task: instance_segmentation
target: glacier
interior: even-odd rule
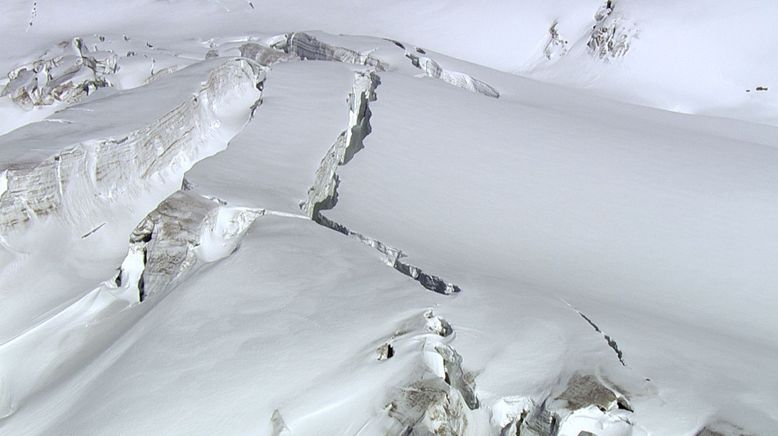
[[[653,6],[627,0],[495,5],[492,9],[460,4],[403,2],[393,5],[303,2],[295,6],[233,0],[174,2],[137,0],[114,6],[85,2],[8,2],[2,32],[22,35],[0,58],[0,85],[0,435],[68,434],[448,435],[550,436],[769,435],[778,426],[778,346],[775,339],[778,172],[777,104],[769,80],[777,64],[741,56],[741,71],[720,61],[730,46],[693,51],[698,65],[686,73],[656,70],[676,59],[666,47],[724,38],[711,30],[722,19],[741,30],[777,12],[770,3],[756,0],[732,22],[727,6],[712,7],[701,22],[676,30],[678,17],[703,5],[700,1]],[[520,15],[521,26],[508,28],[504,17],[490,27],[479,20]],[[188,28],[176,29],[156,17],[180,18]],[[715,65],[722,73],[689,78]],[[500,40],[483,37],[500,30]]]

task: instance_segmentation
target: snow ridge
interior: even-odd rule
[[[4,171],[7,187],[0,198],[0,230],[3,234],[24,229],[35,220],[53,217],[60,218],[76,227],[81,221],[103,216],[100,211],[114,207],[113,199],[122,197],[139,200],[164,179],[183,179],[183,173],[196,162],[226,147],[228,140],[242,127],[235,124],[235,111],[222,106],[245,104],[247,96],[262,96],[256,85],[264,80],[264,70],[246,60],[230,60],[212,70],[198,93],[149,125],[118,139],[110,138],[76,144],[39,163],[11,163]],[[103,348],[90,346],[86,338],[96,334],[87,329],[89,325],[128,309],[150,294],[169,289],[181,280],[196,264],[197,259],[207,262],[216,260],[231,252],[258,212],[239,208],[225,208],[217,202],[180,191],[170,196],[138,226],[130,239],[130,248],[117,276],[105,282],[64,308],[0,346],[0,417],[11,415],[27,398],[40,390],[52,379],[43,375],[55,371],[64,376],[77,370],[80,362]],[[250,103],[236,113],[240,125],[249,119]],[[80,237],[86,238],[104,226],[104,221]],[[74,344],[63,351],[59,345],[66,339]],[[119,334],[119,330],[103,334],[99,339],[111,341],[107,336]],[[120,323],[134,315],[128,314],[114,321]],[[22,364],[28,357],[35,361],[35,365]],[[53,360],[47,357],[55,354],[59,357]],[[231,99],[239,92],[242,98]]]
[[[321,41],[309,34],[304,32],[294,32],[277,37],[271,44],[272,47],[283,50],[298,57],[302,60],[313,60],[334,61],[367,66],[378,71],[384,71],[387,69],[385,64],[373,56],[369,53],[361,53],[347,48],[331,45]]]
[[[56,370],[63,377],[78,369],[78,362],[96,356],[102,348],[92,346],[84,339],[94,334],[86,327],[108,317],[120,324],[146,310],[129,311],[152,295],[167,292],[183,281],[200,265],[221,260],[231,254],[255,219],[267,212],[261,209],[229,207],[221,200],[200,195],[188,189],[182,189],[171,194],[139,223],[130,236],[128,253],[114,277],[16,337],[0,346],[0,418],[14,413],[27,398],[45,387],[50,379],[43,375]],[[183,172],[196,162],[225,148],[229,139],[243,127],[261,101],[261,91],[265,70],[248,60],[232,59],[212,70],[200,92],[150,125],[119,140],[107,139],[88,149],[79,144],[22,173],[26,168],[10,167],[7,171],[10,189],[4,193],[0,205],[23,203],[29,210],[26,190],[38,195],[33,204],[49,207],[33,214],[44,217],[59,211],[66,215],[70,212],[64,201],[73,189],[68,180],[87,179],[88,185],[78,187],[90,197],[101,194],[110,198],[131,189],[141,189],[143,181],[150,186],[161,181],[158,176],[180,177],[183,188],[190,184],[183,180]],[[9,219],[14,209],[0,208],[0,216],[7,219],[4,229],[10,229],[23,223]],[[105,332],[100,340],[111,341],[122,332],[120,328]],[[40,187],[41,176],[56,177],[55,181]],[[21,356],[32,357],[37,365],[24,365]],[[81,237],[89,237],[106,223],[102,223]],[[59,347],[66,339],[74,344],[65,350]],[[236,92],[244,94],[242,98],[230,99]],[[58,357],[53,360],[45,357],[56,353]],[[240,121],[239,126],[235,124],[236,110]],[[249,102],[245,96],[258,97]]]
[[[406,56],[414,66],[422,70],[426,77],[437,79],[449,84],[469,91],[495,98],[499,98],[500,94],[497,90],[488,84],[462,72],[448,70],[442,67],[439,63],[427,56],[412,53],[406,50]]]
[[[148,188],[156,177],[170,177],[179,178],[196,162],[225,148],[227,141],[241,128],[223,119],[222,105],[240,93],[242,98],[253,93],[259,98],[258,84],[264,80],[264,69],[247,60],[229,60],[211,72],[206,83],[198,94],[147,126],[119,138],[105,138],[75,144],[40,162],[6,163],[3,169],[7,188],[0,196],[0,235],[24,227],[33,221],[56,215],[73,224],[99,215],[96,211],[120,197],[137,196]],[[248,109],[243,123],[248,120]]]

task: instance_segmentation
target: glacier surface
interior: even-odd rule
[[[0,435],[137,435],[141,434],[618,436],[669,435],[770,435],[778,428],[778,321],[778,269],[778,105],[768,79],[776,77],[778,62],[763,56],[778,39],[747,34],[778,14],[772,2],[750,0],[740,7],[715,5],[694,24],[680,18],[706,8],[703,1],[652,3],[629,1],[498,2],[492,7],[435,1],[356,5],[343,1],[288,4],[236,0],[173,2],[134,0],[112,5],[87,0],[55,3],[11,1],[2,6],[2,32],[10,44],[0,61],[0,178]],[[728,37],[713,29],[722,22],[735,29]]]

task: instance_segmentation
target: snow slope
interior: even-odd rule
[[[6,32],[24,32],[24,43],[9,49],[3,62],[12,73],[0,108],[7,116],[0,139],[1,191],[0,434],[290,434],[623,435],[772,434],[777,423],[778,361],[774,259],[778,152],[771,91],[751,91],[744,101],[710,73],[698,85],[693,72],[666,72],[689,81],[669,86],[654,70],[640,67],[673,38],[653,40],[649,29],[667,29],[691,3],[650,6],[622,1],[604,13],[599,3],[501,4],[492,9],[399,2],[390,6],[361,5],[349,16],[344,4],[281,6],[256,2],[126,2],[108,11],[89,2],[5,4]],[[413,44],[411,36],[467,59],[553,82],[545,83],[456,59]],[[391,36],[395,39],[275,31],[286,25]],[[499,12],[519,14],[531,24],[513,32],[505,19],[495,29],[478,22]],[[634,22],[641,38],[608,45],[608,26]],[[592,9],[600,16],[605,52],[588,52]],[[157,13],[200,27],[180,30],[153,26]],[[723,47],[692,63],[700,71],[722,64]],[[771,63],[748,60],[731,73],[773,71]],[[505,37],[487,50],[473,40],[496,29]],[[541,29],[560,41],[530,45],[532,29]],[[757,23],[755,8],[743,8],[741,23]],[[722,38],[704,22],[693,28],[710,38]],[[709,8],[710,24],[722,19],[724,9]],[[506,50],[519,52],[515,61],[498,61]],[[466,20],[475,36],[456,30]],[[723,94],[709,97],[705,85]]]
[[[769,55],[777,49],[773,22],[778,13],[774,1],[750,0],[734,3],[699,0],[648,2],[636,0],[611,1],[613,12],[599,22],[606,0],[498,1],[484,4],[461,1],[432,1],[357,2],[348,0],[300,1],[289,4],[266,1],[230,0],[163,1],[131,0],[118,4],[84,0],[57,2],[10,0],[0,6],[0,20],[7,39],[21,42],[7,46],[0,70],[8,70],[22,58],[49,47],[54,42],[81,34],[124,34],[158,47],[173,48],[187,40],[207,41],[218,36],[238,37],[258,31],[273,33],[316,29],[333,33],[371,35],[407,41],[472,62],[557,84],[586,89],[622,100],[680,112],[718,115],[775,124],[778,113],[778,102],[772,81],[778,72],[778,61]],[[600,56],[599,45],[592,51],[589,46],[595,26],[619,40],[624,34],[627,50],[623,56]],[[606,36],[599,41],[609,42],[611,38]],[[552,26],[558,37],[553,39]]]

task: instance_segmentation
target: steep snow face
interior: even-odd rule
[[[499,92],[489,85],[466,74],[459,72],[447,70],[441,67],[437,62],[430,58],[412,53],[407,53],[406,55],[416,67],[422,70],[427,77],[438,79],[455,86],[495,98],[499,97]]]
[[[347,48],[330,45],[320,41],[308,33],[297,32],[286,35],[284,38],[271,46],[281,49],[288,53],[293,54],[304,60],[314,60],[335,61],[369,66],[375,69],[382,70],[385,68],[378,59],[372,56],[368,53],[361,53]]]
[[[33,288],[4,288],[3,343],[0,348],[0,416],[10,416],[29,396],[80,368],[84,361],[121,334],[121,328],[96,332],[84,330],[91,324],[116,314],[153,292],[166,289],[195,264],[197,256],[208,263],[228,255],[256,213],[222,208],[212,200],[172,197],[142,223],[139,229],[148,230],[149,240],[137,235],[114,283],[106,282],[79,298],[78,283],[57,283],[57,268],[49,268],[48,244],[53,233],[63,245],[61,256],[112,258],[112,246],[97,246],[86,255],[83,241],[107,226],[104,232],[124,228],[137,212],[116,209],[155,204],[181,185],[183,174],[195,162],[224,148],[229,138],[246,122],[260,93],[256,85],[264,79],[261,68],[243,61],[222,61],[203,64],[181,76],[181,85],[195,84],[195,96],[179,91],[160,97],[161,88],[145,90],[138,95],[114,96],[60,113],[63,123],[38,122],[4,137],[4,188],[0,202],[3,244],[9,257],[0,277],[7,286],[23,280],[31,267],[42,271],[37,281],[26,279]],[[135,119],[126,126],[110,118],[95,122],[78,112],[98,112],[107,106],[119,111],[139,105],[161,105],[148,113],[134,109]],[[153,112],[166,110],[164,104],[176,98],[184,100],[159,117]],[[124,134],[130,125],[149,124]],[[56,292],[46,292],[49,285],[58,287]],[[210,210],[219,211],[205,219]]]
[[[28,225],[31,220],[46,220],[51,214],[73,225],[100,215],[98,209],[110,209],[100,204],[143,191],[143,182],[155,177],[177,177],[179,185],[183,173],[195,162],[225,147],[227,139],[235,134],[248,119],[251,106],[260,96],[255,84],[261,81],[259,68],[244,61],[232,61],[218,65],[212,64],[213,72],[206,70],[206,82],[197,96],[187,99],[138,130],[122,132],[112,126],[88,125],[78,111],[95,112],[109,105],[114,108],[139,103],[131,97],[123,98],[119,96],[102,101],[95,107],[85,106],[61,113],[60,118],[69,128],[47,128],[52,124],[44,122],[21,129],[3,138],[3,163],[6,187],[0,200],[0,231],[7,236],[13,231]],[[101,129],[109,130],[104,138],[94,137]],[[64,129],[72,136],[62,138]],[[156,104],[152,101],[143,104]]]
[[[251,116],[252,108],[261,95],[256,85],[264,79],[261,68],[243,60],[213,60],[182,71],[171,81],[161,80],[133,92],[113,95],[67,109],[57,114],[56,122],[50,118],[21,128],[0,138],[5,190],[0,198],[0,241],[3,245],[3,268],[0,274],[5,304],[0,309],[0,336],[5,340],[15,337],[56,308],[79,296],[117,266],[118,257],[126,248],[126,238],[136,223],[166,197],[180,188],[184,173],[196,162],[221,150]]]
[[[356,72],[352,89],[347,98],[349,103],[348,122],[346,129],[339,135],[322,160],[315,174],[315,179],[308,191],[308,197],[300,206],[303,213],[314,219],[319,219],[321,210],[330,209],[337,204],[337,193],[338,177],[336,173],[337,167],[345,164],[364,146],[363,141],[369,132],[370,127],[369,123],[370,113],[368,101],[375,100],[375,88],[379,80],[377,75],[373,72]]]

